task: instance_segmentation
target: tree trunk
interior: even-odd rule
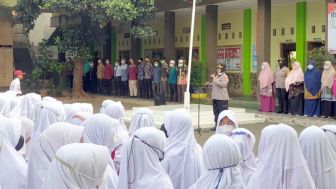
[[[72,97],[73,98],[77,99],[82,97],[86,97],[88,95],[84,92],[83,87],[83,69],[82,62],[83,58],[81,57],[76,57],[73,62],[74,62],[73,75],[74,76],[73,80]]]

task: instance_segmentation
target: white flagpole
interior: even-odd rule
[[[195,18],[196,0],[193,0],[192,13],[191,23],[190,36],[189,52],[188,65],[187,83],[187,87],[186,91],[184,95],[184,108],[187,108],[185,109],[190,110],[190,78],[191,74],[192,56],[193,48],[194,32]]]

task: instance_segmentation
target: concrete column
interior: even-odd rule
[[[207,72],[206,78],[209,78],[210,75],[216,71],[217,57],[217,37],[218,29],[217,31],[218,25],[218,6],[216,5],[209,5],[207,6],[206,7],[206,74]]]
[[[258,0],[257,19],[257,56],[258,64],[260,64],[265,61],[269,62],[270,64],[271,56],[271,0]],[[258,68],[258,72],[259,74],[261,68],[259,65]]]
[[[141,49],[141,40],[137,38],[134,38],[132,35],[131,38],[131,58],[133,58],[136,62],[139,57],[140,59],[141,53],[140,54]]]
[[[175,12],[170,11],[166,11],[164,17],[165,32],[164,35],[164,51],[165,57],[167,61],[171,60],[175,60],[176,58],[175,39]]]
[[[111,30],[112,28],[111,23],[112,22],[109,22],[104,29],[106,37],[106,39],[103,50],[103,58],[106,58],[111,60],[111,47],[112,43],[111,42],[112,38],[111,33],[112,35]]]

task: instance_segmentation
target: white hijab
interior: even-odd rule
[[[22,155],[24,155],[25,158],[28,159],[30,151],[31,143],[31,138],[34,127],[34,122],[29,119],[25,117],[22,117],[20,118],[22,127],[21,132],[21,136],[25,137],[24,138],[24,144],[21,150],[20,151]]]
[[[164,125],[167,131],[168,138],[167,139],[167,143],[165,151],[165,159],[161,162],[165,170],[166,170],[172,181],[175,189],[183,189],[188,188],[197,181],[201,174],[202,166],[202,148],[198,145],[194,136],[194,130],[190,116],[185,109],[180,109],[165,113],[165,118]]]
[[[85,121],[93,116],[93,114],[88,112],[84,112],[83,111],[79,112],[73,115],[71,120],[70,121],[71,124],[77,125],[81,126],[83,123]]]
[[[336,155],[331,146],[329,142],[327,137],[321,128],[315,126],[311,126],[303,130],[300,136],[300,142],[303,154],[307,162],[309,169],[317,189],[333,189],[336,187],[335,183],[336,175]]]
[[[34,131],[32,136],[32,140],[33,140],[39,136],[40,134],[44,132],[44,130],[54,123],[64,121],[64,108],[62,103],[58,101],[53,102],[43,101],[41,105],[41,110],[38,112],[37,119],[35,122]]]
[[[128,133],[126,126],[124,122],[124,115],[125,111],[124,107],[121,102],[112,102],[114,103],[110,103],[107,107],[105,114],[112,118],[119,120],[118,134],[120,138],[124,139],[123,140],[127,139],[129,134]]]
[[[74,115],[75,115],[80,112],[81,112],[81,110],[78,106],[71,104],[64,104],[64,109],[65,117],[64,121],[70,123],[72,120]]]
[[[22,96],[16,96],[12,97],[8,97],[8,99],[10,102],[10,109],[9,116],[10,118],[14,118],[19,119],[21,114],[20,111],[21,113],[21,106]]]
[[[104,178],[104,174],[108,163],[109,156],[108,149],[103,146],[91,144],[84,144],[72,143],[64,146],[57,150],[56,154],[46,175],[45,179],[41,188],[44,189],[94,189],[101,184]]]
[[[136,131],[137,130],[144,127],[155,127],[155,121],[154,123],[153,113],[150,109],[146,108],[140,108],[133,113],[132,118],[130,123],[129,132],[130,136],[133,136]]]
[[[28,163],[28,176],[27,189],[40,189],[43,183],[43,180],[47,172],[53,158],[57,150],[61,147],[67,144],[74,143],[79,143],[84,129],[83,127],[73,125],[68,123],[63,122],[59,122],[53,124],[42,133],[34,142],[32,146],[31,152]]]
[[[287,125],[281,124],[279,125],[272,125],[264,128],[261,133],[261,137],[259,146],[257,170],[250,180],[248,187],[250,189],[265,188],[278,189],[291,188],[314,189],[316,188],[301,150],[297,134],[293,128]]]
[[[0,176],[0,188],[5,189],[25,189],[27,180],[27,165],[24,159],[14,148],[18,142],[20,134],[19,126],[21,125],[16,124],[9,119],[4,117],[0,117]]]
[[[229,137],[225,135],[219,134],[215,134],[206,141],[203,148],[203,153],[204,165],[207,170],[201,176],[194,185],[189,188],[192,189],[204,189],[208,188],[217,189],[244,189],[246,188],[240,166],[241,158],[239,150],[237,146],[233,140]]]
[[[236,130],[239,126],[238,122],[236,118],[235,112],[234,112],[230,110],[225,110],[221,112],[218,117],[216,128],[216,134],[226,134],[222,132],[220,128],[220,123],[222,119],[226,117],[231,120],[231,122],[235,123],[234,124],[233,126]]]
[[[173,189],[172,182],[160,163],[159,158],[163,158],[163,153],[164,147],[166,143],[166,138],[163,132],[155,128],[149,127],[144,127],[136,131],[134,136],[127,141],[124,145],[122,152],[123,160],[122,158],[120,173],[120,178],[118,188],[123,189],[158,189],[156,188],[165,189]]]
[[[102,103],[100,111],[100,113],[106,114],[106,112],[108,105],[112,104],[110,103],[115,103],[113,102],[115,101],[111,100],[107,99],[109,100],[104,100]]]
[[[89,103],[76,103],[72,104],[80,108],[82,110],[80,111],[88,112],[92,114],[93,114],[93,105]]]
[[[232,130],[230,135],[231,137],[238,147],[240,151],[242,159],[241,165],[242,169],[243,177],[246,184],[248,184],[251,177],[255,172],[256,170],[256,160],[255,155],[253,149],[256,141],[255,137],[252,132],[246,129],[242,128],[238,128],[234,130]]]
[[[7,97],[1,94],[0,97],[0,115],[7,117],[9,117],[10,109],[10,102]]]
[[[326,134],[329,141],[335,153],[336,153],[336,125],[324,125],[326,126],[322,126],[321,129],[323,129]]]
[[[117,135],[117,130],[119,125],[119,121],[109,117],[103,114],[96,114],[83,123],[84,128],[83,139],[84,143],[91,143],[99,145],[106,146],[109,150],[110,155],[113,150],[120,144],[121,139]],[[107,178],[106,183],[103,184],[104,188],[109,189],[117,189],[118,177],[116,169],[113,162],[110,157],[109,162],[107,169]]]
[[[30,94],[27,94],[22,97],[21,106],[21,117],[25,117],[31,120],[34,120],[35,118],[35,108],[40,102],[41,104],[41,96],[37,94],[33,93],[28,93]]]

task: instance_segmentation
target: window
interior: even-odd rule
[[[151,44],[151,39],[149,39],[148,43]]]
[[[225,39],[228,39],[228,33],[225,33]]]
[[[236,33],[232,32],[232,39],[235,39],[235,34]]]
[[[282,28],[281,31],[281,35],[284,36],[285,34],[285,28]]]
[[[181,35],[180,40],[180,42],[183,42],[183,37]]]
[[[153,43],[156,44],[156,39],[153,39]]]
[[[239,32],[239,39],[242,39],[242,32]]]
[[[276,29],[273,29],[273,36],[276,36]]]
[[[189,38],[187,34],[186,36],[186,42],[190,41],[189,40]]]
[[[294,27],[291,27],[290,30],[290,34],[293,35],[294,35],[295,31],[294,32]]]
[[[326,29],[326,26],[324,25],[322,25],[322,33],[325,33]]]
[[[221,40],[221,33],[218,34],[218,39]]]
[[[200,35],[197,35],[197,41],[200,41]]]
[[[312,25],[311,32],[313,33],[317,32],[314,30],[316,29],[314,25],[313,27]]]

